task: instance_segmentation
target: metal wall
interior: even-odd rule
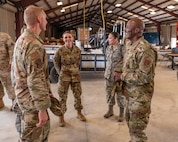
[[[8,4],[4,4],[6,5],[0,5],[0,32],[5,32],[9,34],[15,42],[16,39],[16,37],[15,30],[16,30],[15,17],[16,8]]]

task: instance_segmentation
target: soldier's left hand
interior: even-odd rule
[[[121,81],[121,73],[120,72],[116,72],[115,70],[114,75],[114,81],[117,82]]]

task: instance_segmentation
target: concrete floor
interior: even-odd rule
[[[84,107],[83,111],[87,118],[87,122],[82,122],[76,118],[76,112],[73,106],[73,97],[71,91],[69,91],[68,100],[68,109],[65,115],[65,119],[67,123],[66,127],[62,128],[58,126],[58,118],[50,112],[51,122],[51,129],[49,137],[49,142],[128,142],[130,139],[127,126],[125,121],[121,123],[117,122],[118,112],[117,106],[114,107],[115,115],[109,119],[104,119],[103,115],[106,111],[107,107],[105,97],[104,85],[103,72],[82,72],[82,82],[83,94],[82,99]],[[147,130],[148,142],[178,142],[178,93],[178,83],[176,75],[176,71],[166,67],[168,66],[158,64],[156,69],[155,84],[155,90],[152,102],[152,112],[150,116],[150,121]],[[9,111],[11,101],[5,95],[4,99],[6,106],[4,109],[0,110],[0,142],[17,142],[18,138],[18,135],[14,126],[15,117],[14,113]],[[53,94],[57,97],[58,96],[56,91],[57,87],[56,83],[52,85]]]

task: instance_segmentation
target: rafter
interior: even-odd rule
[[[176,17],[174,18],[178,18],[178,14],[176,14],[167,10],[163,8],[161,8],[157,6],[150,3],[146,2],[143,0],[136,0],[138,1],[148,5],[155,8],[165,12],[166,13],[171,14],[169,15]]]

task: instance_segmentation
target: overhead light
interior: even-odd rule
[[[134,14],[133,16],[135,17],[139,17],[139,16]]]
[[[173,0],[177,2],[178,2],[178,0]]]
[[[71,8],[78,5],[78,3],[75,3],[77,4],[73,4],[68,6],[63,7],[63,9],[66,9]]]
[[[120,7],[122,5],[119,3],[114,6],[116,7]]]
[[[64,11],[65,13],[65,9],[61,9],[62,14]]]
[[[149,11],[154,12],[156,10],[150,9],[148,9]]]
[[[115,23],[116,21],[115,20],[111,20],[111,22]]]
[[[129,21],[128,20],[122,17],[119,17],[117,18],[125,21]]]
[[[92,27],[87,28],[90,30],[88,31],[92,31]]]
[[[135,14],[129,12],[126,14],[130,15],[134,15]]]
[[[156,10],[150,9],[149,8],[145,6],[141,6],[141,8],[146,9],[147,9],[152,12],[154,13],[155,11]]]
[[[107,13],[109,13],[109,14],[113,12],[110,10],[108,10]]]
[[[169,9],[174,9],[176,7],[172,5],[170,5],[166,7]]]
[[[63,5],[63,2],[59,1],[57,1],[57,5],[59,6]]]
[[[141,6],[141,8],[145,9],[149,9],[145,6]]]
[[[157,13],[155,11],[151,11],[151,12],[149,13],[153,15]]]
[[[107,22],[107,24],[113,26],[113,24],[109,22]]]

